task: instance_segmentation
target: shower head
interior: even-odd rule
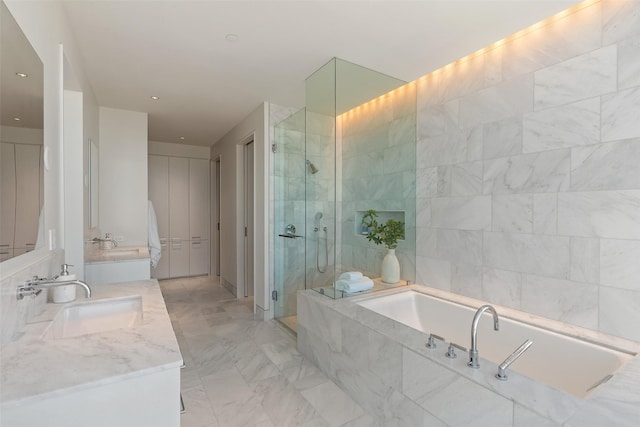
[[[317,167],[309,160],[306,160],[306,162],[309,167],[311,174],[315,174],[319,171]]]

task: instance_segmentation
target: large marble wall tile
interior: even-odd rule
[[[571,189],[576,190],[604,190],[640,188],[640,169],[638,162],[640,155],[640,137],[628,140],[619,141],[572,149],[571,156],[572,169],[571,174]]]
[[[425,167],[461,163],[467,160],[467,136],[462,130],[453,130],[447,134],[425,138],[421,143],[428,153],[426,156],[418,157],[418,167]]]
[[[450,177],[450,196],[463,196],[482,195],[483,162],[472,162],[470,163],[463,163],[451,166]]]
[[[596,97],[575,103],[547,109],[527,114],[523,117],[523,149],[525,153],[594,144],[600,142],[600,99]]]
[[[452,130],[458,128],[459,103],[456,101],[449,102],[436,105],[431,105],[419,111],[417,127],[418,131],[418,139],[422,140],[427,138],[441,136],[446,134]]]
[[[441,229],[436,229],[437,240],[436,247],[437,258],[449,260],[449,261],[476,265],[482,265],[482,246],[483,242],[482,231],[478,230],[463,230]]]
[[[485,53],[484,76],[485,87],[496,85],[504,80],[503,63],[503,53],[504,49],[502,47],[498,47],[489,50]]]
[[[529,112],[533,110],[533,74],[527,74],[500,83],[464,97],[460,99],[460,126],[464,128],[471,128],[479,124],[497,121]]]
[[[601,268],[600,257],[601,243],[600,239],[592,238],[587,238],[573,237],[571,240],[571,264],[570,279],[574,281],[590,283],[600,283],[600,274]]]
[[[504,52],[503,72],[506,79],[516,75],[535,71],[539,69],[596,49],[600,47],[601,39],[601,9],[600,4],[595,4],[580,10],[559,20],[555,20],[551,23],[506,43],[503,48]]]
[[[484,262],[486,266],[505,270],[542,275],[559,278],[565,278],[569,277],[570,259],[570,241],[569,237],[553,236],[544,236],[509,233],[484,232]]]
[[[522,309],[527,312],[591,329],[596,329],[598,325],[598,286],[558,279],[525,274],[522,279]]]
[[[483,295],[482,280],[482,267],[478,265],[464,264],[457,263],[452,265],[451,292],[473,298],[482,299]]]
[[[416,256],[416,277],[417,283],[422,284],[443,290],[450,291],[451,277],[451,264],[449,261],[439,260],[421,256]]]
[[[523,131],[523,126],[522,117],[517,116],[494,122],[486,123],[483,128],[483,158],[488,159],[517,155],[522,153]]]
[[[603,3],[603,44],[605,45],[619,41],[636,35],[640,35],[640,3],[636,1],[605,0]]]
[[[620,190],[616,191],[578,192],[558,193],[558,233],[564,235],[588,237],[598,237],[618,239],[640,239],[640,190]]]
[[[486,161],[483,180],[484,194],[527,193],[556,192],[568,189],[570,180],[570,150],[556,150],[523,155]]]
[[[604,285],[638,291],[640,292],[640,240],[618,240],[602,239],[600,242],[600,283]]]
[[[490,229],[491,225],[491,199],[488,195],[487,196],[463,197],[437,198],[432,200],[432,226],[440,228],[450,228],[470,230],[475,230]]]
[[[430,413],[443,421],[450,426],[490,425],[494,427],[503,426],[512,426],[513,416],[513,403],[509,400],[498,395],[481,386],[450,371],[407,349],[403,349],[403,385],[402,392]]]
[[[494,195],[492,198],[492,231],[510,232],[517,233],[532,233],[533,229],[533,194],[516,194],[514,195]]]
[[[569,103],[616,91],[617,81],[617,46],[608,46],[570,59],[558,64],[540,70],[535,73],[535,89],[534,94],[535,110],[539,110]]]
[[[539,193],[533,195],[533,232],[536,234],[542,234],[555,235],[557,231],[557,193]]]
[[[484,267],[482,279],[482,299],[488,302],[509,307],[516,309],[521,309],[521,295],[522,273],[496,269],[494,268]]]
[[[464,129],[463,130],[466,136],[467,144],[467,161],[471,162],[483,160],[483,125],[478,125],[473,127]]]
[[[464,66],[456,67],[449,67],[441,70],[441,83],[439,87],[440,92],[439,95],[440,99],[444,101],[455,99],[483,88],[484,86],[484,67],[485,59],[484,54],[465,59]]]
[[[414,144],[400,144],[402,145],[397,145],[384,150],[383,157],[384,168],[383,169],[384,173],[391,173],[415,170],[416,169],[415,146]]]
[[[637,118],[640,117],[640,87],[636,87],[606,95],[602,97],[602,141],[609,141],[630,138],[640,137],[640,125]]]
[[[437,231],[439,230],[429,227],[417,227],[416,232],[416,251],[417,255],[429,257],[434,258],[438,258],[437,249]]]
[[[416,172],[416,197],[421,197],[426,198],[433,197],[437,194],[438,174],[438,167],[430,167],[428,168],[418,168]]]
[[[436,195],[439,197],[444,197],[451,196],[451,180],[452,166],[439,166],[437,169],[437,186]]]
[[[640,86],[640,36],[636,36],[622,41],[618,43],[618,83],[619,89],[624,89],[636,86]]]
[[[640,323],[640,292],[631,290],[611,288],[601,285],[599,295],[599,331],[633,340],[640,341],[640,328],[637,327]]]

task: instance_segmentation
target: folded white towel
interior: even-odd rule
[[[353,280],[348,280],[340,279],[335,282],[335,289],[348,293],[352,293],[364,291],[372,289],[374,284],[370,278],[364,276],[360,278]]]
[[[351,280],[355,280],[363,278],[363,274],[361,272],[353,271],[351,272],[346,272],[341,274],[339,278],[340,279],[349,281]]]

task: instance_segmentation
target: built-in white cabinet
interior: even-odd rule
[[[155,155],[149,155],[149,196],[154,206],[158,223],[158,229],[162,247],[162,256],[156,268],[152,269],[152,276],[159,279],[163,278],[178,277],[209,274],[209,202],[210,198],[209,183],[209,160]]]
[[[5,143],[3,141],[0,145],[0,188],[2,200],[0,208],[0,261],[34,250],[37,239],[39,215],[42,204],[42,146],[38,145]]]

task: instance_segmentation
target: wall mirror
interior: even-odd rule
[[[16,257],[44,245],[43,233],[38,232],[42,218],[44,195],[43,142],[43,64],[4,3],[0,1],[0,58],[0,143],[1,147],[0,160],[0,262]]]

